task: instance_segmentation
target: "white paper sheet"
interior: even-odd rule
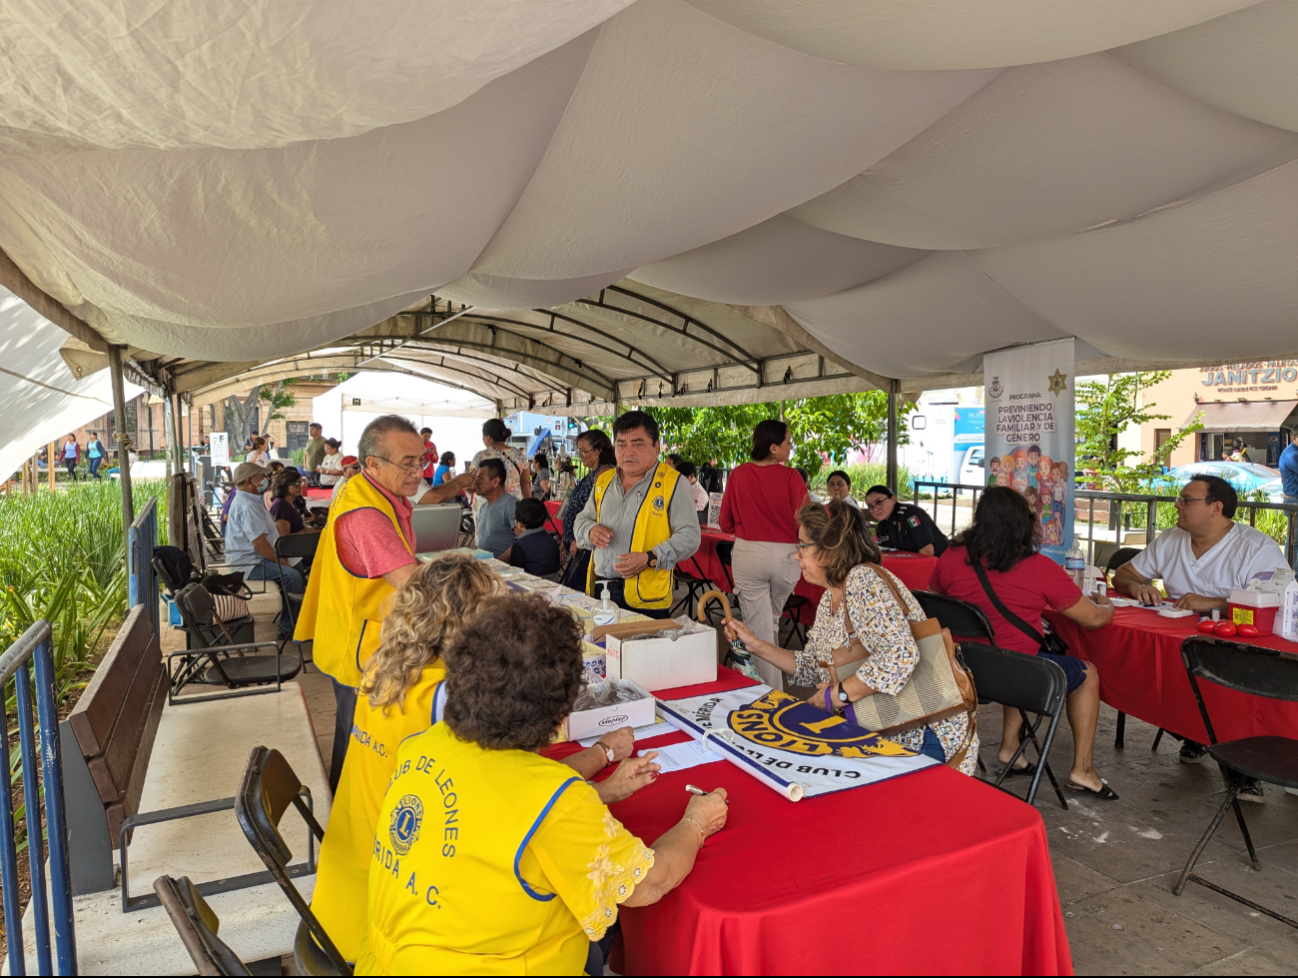
[[[684,742],[656,748],[658,755],[655,760],[661,767],[661,773],[683,770],[697,766],[724,760],[722,756],[712,751],[698,740],[691,739]]]

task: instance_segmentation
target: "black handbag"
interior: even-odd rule
[[[1059,636],[1053,632],[1048,632],[1044,635],[1012,612],[1008,608],[995,593],[992,588],[985,569],[980,562],[974,562],[973,566],[983,589],[994,606],[1005,619],[1034,641],[1039,646],[1039,651],[1056,655],[1067,655],[1067,646]]]

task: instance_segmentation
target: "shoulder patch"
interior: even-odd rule
[[[404,795],[393,810],[390,821],[390,838],[394,851],[401,856],[407,855],[418,837],[423,815],[423,807],[421,799],[414,795]]]

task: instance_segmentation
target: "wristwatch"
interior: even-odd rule
[[[614,763],[616,755],[614,749],[610,747],[601,740],[596,742],[595,746],[602,748],[605,754],[608,764]]]
[[[658,562],[658,558],[654,552],[649,552],[647,555],[647,566],[650,570],[656,568]]]
[[[848,694],[844,687],[843,682],[838,682],[836,694],[838,701],[845,706],[850,702]]]

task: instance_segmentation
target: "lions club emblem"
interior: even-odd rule
[[[653,498],[652,505],[655,513],[662,513],[665,508],[665,499],[661,493]]]
[[[732,712],[727,721],[729,728],[740,736],[760,746],[815,757],[865,758],[877,755],[890,756],[906,756],[911,753],[899,745],[857,725],[846,717],[829,714],[784,692],[772,690],[747,706]]]
[[[422,801],[415,795],[406,795],[401,798],[391,815],[390,824],[390,839],[395,852],[403,856],[409,853],[411,847],[418,837],[423,815]]]

